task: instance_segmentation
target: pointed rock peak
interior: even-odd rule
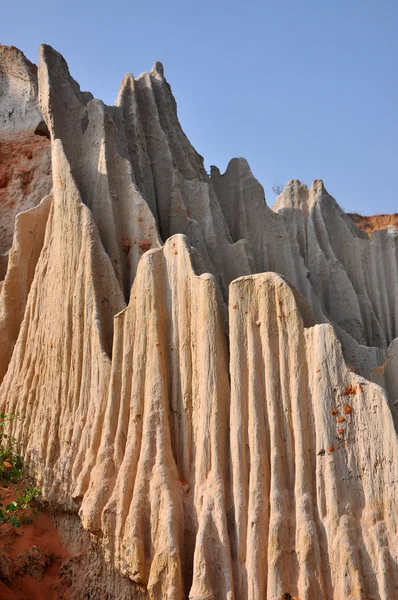
[[[126,95],[128,96],[135,91],[135,81],[134,77],[131,73],[127,73],[123,78],[118,93],[115,103],[115,106],[120,106],[123,104],[123,100]]]
[[[129,71],[124,77],[122,81],[121,88],[126,87],[133,89],[134,88],[135,80],[133,75]]]
[[[310,207],[316,206],[321,210],[324,219],[328,219],[328,220],[337,218],[340,227],[344,222],[347,227],[354,236],[357,237],[367,238],[367,234],[358,230],[353,221],[346,213],[333,196],[330,195],[326,189],[322,180],[317,178],[312,184],[309,193],[309,201]]]
[[[309,190],[308,186],[297,179],[289,180],[282,193],[287,195],[290,197],[295,199],[297,203],[302,205],[307,203]]]
[[[310,188],[296,179],[293,179],[288,182],[281,195],[280,194],[272,208],[276,213],[283,209],[299,209],[304,215],[308,217],[311,211],[316,207],[320,207],[322,211],[331,209],[338,214],[344,214],[336,201],[327,191],[322,180],[318,179],[314,180]]]
[[[224,174],[224,175],[231,172],[235,170],[241,172],[250,172],[252,175],[250,167],[247,161],[244,157],[233,157],[229,162],[227,166],[227,168]]]
[[[37,75],[37,66],[26,58],[23,52],[14,46],[9,46],[0,44],[0,71],[9,74],[19,75],[21,79],[29,81],[33,78],[35,79]]]
[[[42,44],[39,49],[39,54],[40,58],[38,71],[39,87],[39,101],[44,120],[51,134],[52,138],[58,138],[63,139],[69,120],[68,115],[74,112],[85,108],[87,104],[93,97],[89,92],[81,92],[79,85],[70,74],[68,66],[61,54],[56,51],[49,45]]]
[[[330,195],[326,189],[322,180],[317,178],[312,184],[309,193],[313,206],[316,202],[320,204],[318,205],[332,207],[334,211],[340,214],[345,214],[335,199]]]
[[[156,75],[163,77],[164,75],[164,69],[163,64],[159,61],[155,61],[155,62],[151,70],[151,75],[158,76]]]
[[[285,194],[292,195],[303,194],[303,192],[308,192],[308,186],[297,179],[290,179],[284,188],[282,194],[287,193]]]
[[[62,55],[49,45],[45,44],[41,44],[39,48],[39,65],[40,61],[44,61],[47,65],[49,69],[51,68],[53,72],[51,73],[55,76],[70,76],[69,68],[65,60]]]
[[[324,194],[328,195],[328,193],[324,185],[323,180],[322,180],[318,178],[313,181],[313,182],[310,189],[310,192],[317,194]]]
[[[282,192],[278,197],[272,208],[276,213],[283,209],[297,209],[302,211],[307,217],[311,207],[309,201],[309,192],[308,187],[297,179],[291,179],[286,185]]]
[[[211,165],[210,168],[210,174],[212,178],[214,176],[219,177],[221,175],[220,171],[218,167],[214,165]]]
[[[80,103],[86,105],[93,97],[90,92],[81,91],[80,86],[76,80],[71,76],[68,65],[63,56],[49,45],[45,44],[41,44],[39,48],[39,86],[42,86],[44,79],[42,73],[46,71],[45,77],[47,78],[47,83],[51,86],[62,80],[62,86],[67,82]],[[65,92],[64,86],[59,92]]]

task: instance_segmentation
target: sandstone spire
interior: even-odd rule
[[[98,554],[87,571],[86,589],[97,598],[169,600],[279,600],[286,592],[302,600],[394,599],[398,588],[398,438],[398,348],[397,228],[392,227],[369,234],[359,231],[317,179],[310,188],[291,180],[272,209],[267,206],[263,190],[244,159],[233,159],[224,174],[212,167],[210,177],[179,124],[175,101],[160,62],[141,76],[125,75],[114,107],[81,91],[62,56],[49,46],[41,46],[38,73],[19,51],[0,47],[2,123],[0,137],[23,134],[46,141],[43,157],[51,151],[51,185],[39,186],[40,166],[32,175],[30,196],[19,193],[11,244],[9,220],[0,212],[0,226],[6,231],[0,268],[0,409],[25,416],[13,424],[12,433],[21,444],[27,464],[56,514],[64,514],[62,532],[66,540],[77,519],[95,542]],[[15,172],[7,165],[7,195],[14,184]],[[7,116],[2,107],[16,104],[18,117]],[[50,139],[34,133],[41,122]],[[22,72],[21,83],[3,84]],[[10,200],[0,196],[1,212]],[[99,560],[105,575],[96,576]]]

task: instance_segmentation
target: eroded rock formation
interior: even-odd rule
[[[6,412],[19,412],[26,418],[13,424],[13,435],[20,441],[28,465],[55,511],[76,524],[77,515],[95,543],[109,577],[88,577],[92,597],[126,598],[213,600],[278,600],[285,592],[303,599],[393,600],[398,594],[398,546],[397,337],[398,333],[397,228],[391,227],[369,235],[357,229],[317,179],[309,189],[296,181],[290,182],[271,210],[266,204],[263,190],[244,159],[233,159],[223,175],[213,166],[210,177],[179,125],[174,99],[160,63],[137,78],[125,76],[115,106],[107,106],[79,88],[62,57],[49,46],[41,46],[38,72],[16,49],[0,49],[2,135],[45,132],[42,158],[51,150],[52,182],[40,188],[38,166],[30,183],[34,197],[23,191],[18,195],[13,245],[0,264],[4,278],[0,286],[0,406]],[[1,164],[9,188],[18,177],[7,162]],[[10,227],[10,217],[0,216],[0,226]]]
[[[15,48],[0,45],[0,254],[5,253],[11,248],[15,217],[20,212],[36,206],[52,188],[49,133],[41,114],[38,103],[37,67],[28,61],[21,51]]]

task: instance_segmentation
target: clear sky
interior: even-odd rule
[[[214,164],[224,171],[230,158],[241,155],[247,158],[254,174],[264,186],[268,204],[274,203],[273,185],[297,178],[309,185],[316,178],[322,178],[328,190],[345,209],[367,214],[398,211],[397,177],[398,155],[398,0],[205,0],[193,2],[189,0],[122,0],[110,2],[86,0],[21,0],[1,3],[0,42],[20,47],[32,62],[37,62],[37,47],[43,41],[64,54],[72,74],[82,87],[108,103],[113,103],[123,75],[130,70],[135,76],[151,67],[155,59],[163,62],[166,76],[176,97],[180,121],[191,142],[204,157],[206,166]]]

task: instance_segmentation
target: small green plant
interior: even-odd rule
[[[14,483],[21,479],[23,470],[23,462],[21,457],[17,451],[17,440],[11,436],[5,433],[4,428],[7,423],[11,423],[16,420],[20,420],[24,419],[21,415],[17,414],[8,415],[4,413],[0,413],[0,479],[3,484]]]
[[[18,496],[17,500],[19,503],[22,509],[32,508],[36,508],[34,501],[37,498],[41,496],[41,492],[39,488],[33,487],[27,487],[22,495]]]
[[[17,440],[4,432],[5,425],[11,423],[17,419],[22,421],[23,417],[19,414],[8,415],[4,413],[0,413],[0,482],[3,488],[8,488],[10,483],[16,483],[20,482],[24,474],[23,469],[23,462],[22,458],[17,451]],[[24,512],[29,508],[35,513],[36,507],[35,499],[39,497],[41,493],[39,489],[34,487],[26,487],[24,491],[14,500],[5,505],[0,502],[0,525],[10,523],[15,527],[19,528],[21,523],[32,523],[32,517]]]
[[[0,502],[0,524],[11,523],[14,527],[19,528],[21,523],[32,522],[32,520],[23,513],[21,515],[21,512],[29,508],[35,510],[36,506],[32,505],[33,500],[41,495],[39,488],[29,488],[29,487],[24,490],[23,494],[17,497],[18,498],[5,506]]]
[[[20,526],[20,522],[18,516],[18,503],[15,501],[13,501],[7,505],[3,508],[0,509],[0,524],[11,523],[14,527],[19,528]]]

